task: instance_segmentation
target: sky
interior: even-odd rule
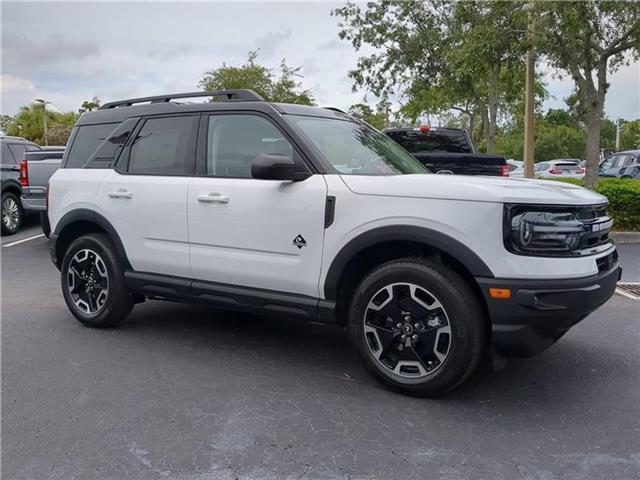
[[[355,67],[359,53],[347,42],[338,39],[337,19],[329,14],[339,3],[290,2],[286,3],[186,3],[130,2],[64,3],[4,2],[0,3],[1,27],[1,58],[0,113],[12,115],[35,98],[43,98],[52,102],[51,108],[60,111],[77,111],[83,101],[96,96],[103,102],[133,97],[198,90],[198,82],[206,71],[223,64],[242,65],[250,50],[259,50],[259,63],[276,68],[284,57],[289,65],[302,67],[304,87],[311,90],[318,104],[346,109],[366,98],[373,104],[376,98],[364,91],[353,92],[348,72]],[[605,110],[610,118],[640,119],[640,64],[636,62],[611,75]],[[543,108],[562,108],[574,85],[569,78],[559,79],[547,72],[545,76],[551,96]]]

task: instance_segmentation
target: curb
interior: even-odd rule
[[[640,244],[640,232],[617,232],[613,231],[615,232],[610,232],[609,236],[613,239],[616,244]]]

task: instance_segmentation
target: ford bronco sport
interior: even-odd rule
[[[493,347],[509,355],[532,355],[548,347],[612,295],[620,273],[616,250],[608,235],[611,225],[605,197],[574,185],[544,181],[430,174],[418,161],[388,137],[338,110],[267,102],[252,91],[240,90],[150,97],[113,102],[82,116],[74,129],[60,170],[53,175],[48,193],[52,260],[61,271],[62,294],[74,317],[89,327],[112,327],[123,321],[135,304],[150,298],[191,302],[345,325],[367,368],[390,387],[410,394],[432,396],[446,392],[463,382],[476,367],[484,350]],[[182,103],[182,99],[206,95],[217,100],[209,103]]]

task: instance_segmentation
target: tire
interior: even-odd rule
[[[123,264],[108,236],[102,233],[92,233],[78,238],[71,243],[64,255],[61,271],[61,285],[64,298],[71,312],[83,325],[96,328],[106,328],[116,326],[124,320],[131,311],[133,304],[132,298],[125,285]]]
[[[47,212],[40,212],[40,220],[42,231],[46,238],[49,238],[50,234],[50,225],[48,217]]]
[[[349,312],[349,331],[351,340],[368,370],[388,387],[396,391],[416,396],[433,397],[445,394],[463,382],[477,367],[485,345],[486,333],[484,313],[476,294],[464,278],[446,266],[423,258],[406,258],[385,263],[365,276],[354,292]]]
[[[5,192],[2,194],[1,205],[1,231],[2,235],[12,235],[18,232],[22,224],[24,216],[24,212],[19,198],[13,192]]]

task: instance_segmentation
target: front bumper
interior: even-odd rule
[[[622,270],[618,261],[617,252],[613,251],[599,265],[599,274],[587,278],[555,280],[532,280],[476,278],[483,293],[488,309],[492,325],[492,342],[499,352],[508,356],[530,356],[539,353],[554,343],[574,325],[583,319],[603,304],[613,295]],[[509,289],[511,293],[510,298],[492,298],[489,292],[489,288]]]

